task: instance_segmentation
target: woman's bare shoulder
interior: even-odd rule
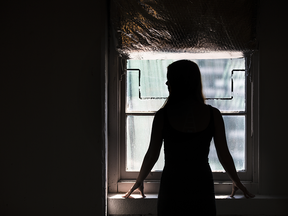
[[[160,108],[157,112],[156,110],[155,117],[156,115],[159,116],[163,116],[165,111],[165,108]]]
[[[162,108],[157,111],[156,112],[154,117],[154,121],[163,121],[164,116],[165,108]]]
[[[221,115],[221,113],[219,109],[210,105],[208,105],[212,108],[213,114],[214,115],[218,116]]]
[[[213,115],[214,121],[215,126],[218,126],[223,124],[223,118],[221,113],[219,109],[212,106],[211,106],[213,111]]]

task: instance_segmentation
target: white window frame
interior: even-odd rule
[[[126,69],[125,71],[126,60],[117,57],[116,54],[110,56],[109,80],[108,129],[109,129],[108,136],[108,193],[124,193],[131,187],[138,174],[137,172],[125,172],[125,124],[126,120],[125,107],[125,83]],[[246,108],[246,142],[247,172],[240,172],[238,173],[241,180],[246,186],[247,188],[256,193],[258,189],[258,112],[258,54],[254,53],[253,55],[246,57],[246,68],[249,68],[246,81],[246,101],[247,99]],[[231,181],[226,173],[219,172],[213,173],[215,190],[216,194],[226,194],[231,192]],[[159,181],[161,176],[161,172],[151,172],[145,180],[145,193],[158,193],[159,185]],[[141,113],[141,115],[151,115],[151,113]],[[181,183],[181,174],[179,174],[179,183]],[[228,113],[224,115],[233,115],[233,113]]]

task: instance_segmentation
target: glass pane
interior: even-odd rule
[[[127,101],[126,106],[127,111],[157,111],[164,103],[166,99],[139,99],[139,89],[143,98],[152,97],[168,97],[168,90],[165,84],[166,80],[167,66],[174,61],[172,60],[127,60],[127,70],[126,93],[126,97]],[[131,69],[139,69],[141,74],[140,85],[140,90],[139,87],[139,72],[134,70],[128,70]]]
[[[210,91],[214,89],[218,89],[219,91],[218,95],[215,94],[217,99],[217,97],[219,98],[223,96],[223,98],[228,98],[232,97],[232,99],[230,100],[223,100],[219,99],[211,100],[206,100],[206,104],[209,104],[217,108],[222,111],[245,111],[246,107],[245,100],[246,97],[245,92],[246,91],[245,87],[245,77],[246,79],[245,71],[234,71],[233,75],[229,75],[230,78],[228,80],[228,75],[226,78],[222,78],[216,79],[212,77],[213,78],[209,78],[213,80],[214,84],[210,85],[204,85],[204,81],[203,80],[203,84],[204,96],[209,97],[205,95],[210,95],[205,93],[206,89],[210,90]],[[232,81],[233,83],[233,90],[231,93],[232,87]],[[206,80],[206,75],[204,75],[204,80]],[[214,87],[210,87],[214,85],[216,86]],[[223,93],[220,92],[222,91]]]
[[[126,171],[139,171],[145,154],[147,150],[149,145],[153,116],[131,116],[133,115],[127,117],[127,123],[126,146]],[[245,116],[223,116],[225,124],[228,146],[234,160],[237,171],[241,171],[245,170]],[[209,161],[212,171],[224,171],[220,163],[219,163],[213,141],[210,148]],[[152,171],[162,171],[164,164],[164,152],[162,147],[160,156],[158,161],[155,165]]]
[[[126,171],[140,171],[141,165],[144,157],[149,145],[150,138],[153,120],[154,116],[127,116],[126,123],[127,130],[126,135]],[[158,161],[153,168],[152,171],[162,171],[164,164],[164,152],[162,147],[160,155]]]
[[[224,121],[225,125],[227,142],[229,149],[230,152],[234,160],[235,165],[237,171],[244,171],[246,166],[245,163],[245,146],[246,141],[245,137],[245,116],[223,116]],[[209,163],[212,170],[215,172],[220,171],[218,172],[224,171],[224,170],[218,159],[213,139],[210,146]]]
[[[235,71],[232,77],[232,69],[245,69],[245,61],[244,57],[239,59],[198,59],[194,60],[199,66],[202,75],[203,91],[206,98],[213,98],[216,100],[207,100],[206,103],[216,107],[222,111],[245,111],[245,71]],[[165,101],[163,98],[168,96],[167,86],[165,85],[166,81],[167,66],[176,60],[127,60],[127,70],[126,96],[127,100],[126,109],[128,111],[142,112],[149,111],[156,111],[162,106]],[[139,69],[140,71],[131,70],[128,69]],[[233,80],[233,87],[232,84],[232,78]],[[139,79],[140,81],[140,87],[139,84]],[[226,99],[233,98],[230,100]]]

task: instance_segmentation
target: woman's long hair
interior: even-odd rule
[[[164,105],[169,104],[176,104],[187,101],[196,101],[201,103],[205,103],[205,100],[202,89],[202,85],[201,74],[198,66],[195,62],[188,60],[180,60],[175,62],[174,62],[168,66],[167,75],[167,79],[171,87],[170,94]]]

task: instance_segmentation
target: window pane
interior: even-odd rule
[[[154,116],[127,116],[126,123],[127,130],[126,135],[126,171],[140,171],[141,165],[145,154],[148,148],[149,144],[152,126],[152,123]],[[152,171],[158,170],[162,172],[164,164],[164,153],[162,147],[160,156],[158,161],[153,168]]]
[[[157,111],[164,103],[166,99],[139,99],[139,89],[143,98],[152,97],[168,97],[168,90],[165,84],[166,80],[167,66],[174,61],[170,60],[170,61],[159,60],[129,60],[127,66],[128,71],[127,71],[126,94],[127,102],[126,107],[127,111]],[[140,90],[139,87],[139,72],[134,70],[128,70],[131,69],[139,69],[141,74],[140,85]]]
[[[203,91],[206,98],[211,98],[214,100],[207,100],[206,103],[216,107],[222,111],[245,111],[245,71],[234,71],[233,76],[232,75],[232,70],[237,69],[245,69],[245,58],[240,59],[200,59],[194,60],[199,66],[202,75]],[[175,60],[127,60],[127,73],[126,96],[127,100],[126,109],[128,111],[142,112],[149,111],[157,111],[162,106],[165,101],[163,98],[168,96],[167,86],[165,85],[166,81],[167,66]],[[138,69],[141,71],[131,70],[128,69]],[[139,85],[139,80],[140,82],[140,88]]]
[[[246,144],[245,127],[245,116],[223,116],[224,121],[225,125],[227,142],[229,149],[230,152],[234,160],[235,165],[237,171],[244,171],[246,166],[245,163],[245,148]],[[210,148],[209,161],[211,168],[214,172],[217,171],[224,171],[224,170],[218,159],[216,152],[215,146],[214,145],[214,141],[212,140]]]
[[[245,90],[246,92],[245,79],[246,75],[244,70],[242,71],[234,71],[232,77],[231,75],[221,78],[216,78],[213,76],[211,76],[204,74],[204,79],[203,84],[204,95],[208,95],[210,94],[205,94],[206,89],[208,89],[208,91],[212,91],[214,89],[218,89],[219,93],[216,94],[219,94],[211,97],[221,98],[222,97],[227,99],[224,99],[206,100],[206,104],[209,104],[217,108],[222,111],[245,111],[246,109]],[[208,79],[213,81],[208,84],[204,83],[205,81],[206,83]],[[226,98],[231,98],[232,96],[232,99],[228,99]],[[232,81],[233,83],[233,88],[232,85]],[[232,92],[230,91],[233,90]]]
[[[126,171],[139,171],[145,154],[148,148],[149,143],[153,116],[131,116],[133,115],[127,117],[126,149]],[[241,171],[245,170],[245,116],[224,116],[223,118],[225,123],[227,142],[228,142],[228,146],[234,160],[237,171]],[[209,161],[212,171],[224,171],[220,163],[219,163],[213,141],[210,148]],[[152,171],[159,170],[163,169],[164,162],[164,158],[163,147],[161,153],[159,159],[157,163],[154,167]]]

